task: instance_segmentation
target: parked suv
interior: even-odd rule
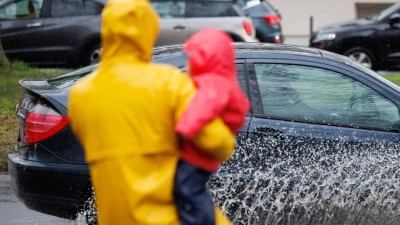
[[[383,10],[377,14],[369,18],[365,18],[331,25],[321,28],[312,34],[309,46],[327,50],[347,56],[367,67],[374,70],[383,69],[400,69],[400,46],[399,42],[400,34],[400,1],[390,7]]]
[[[193,34],[203,28],[210,26],[216,27],[223,30],[231,36],[234,41],[239,42],[255,42],[255,32],[251,18],[246,18],[244,12],[231,0],[151,0],[153,6],[159,14],[162,21],[161,24],[162,24],[159,37],[156,44],[157,46],[162,45],[177,44],[182,43]]]
[[[260,42],[279,43],[283,43],[284,38],[282,32],[282,28],[280,23],[281,19],[281,16],[276,9],[273,8],[270,3],[265,0],[237,0],[236,3],[238,5],[242,8],[246,15],[252,19],[256,30],[256,37]]]
[[[6,0],[0,2],[0,34],[3,47],[7,57],[12,60],[20,60],[35,65],[65,65],[80,66],[97,63],[101,56],[100,39],[101,12],[107,0]],[[160,15],[161,19],[161,30],[156,45],[178,44],[183,42],[196,31],[208,26],[216,27],[225,31],[236,41],[242,41],[251,42],[256,41],[254,29],[251,19],[245,17],[243,11],[230,0],[203,1],[199,0],[154,0],[153,5]]]

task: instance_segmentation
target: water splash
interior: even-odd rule
[[[398,144],[388,142],[378,141],[372,138],[367,142],[353,143],[349,146],[347,138],[339,138],[333,141],[313,140],[310,145],[304,144],[306,140],[292,140],[280,144],[272,142],[267,146],[252,138],[239,139],[237,147],[232,157],[211,179],[208,186],[216,202],[236,225],[261,225],[265,224],[292,225],[320,225],[337,224],[350,225],[355,224],[376,225],[396,225],[400,223],[400,176],[399,169],[400,149]],[[81,213],[94,223],[96,219],[95,208],[93,202],[96,200],[92,197],[87,200],[88,205]]]
[[[97,216],[96,205],[95,203],[96,201],[94,188],[92,186],[89,191],[85,197],[85,200],[81,207],[79,207],[78,218],[77,220],[81,220],[80,217],[80,216],[84,217],[85,220],[88,225],[96,225],[97,223]],[[75,221],[78,222],[80,221]]]
[[[400,184],[399,161],[400,153],[398,145],[391,143],[379,143],[371,138],[369,143],[362,142],[349,145],[345,137],[332,141],[319,140],[311,145],[304,144],[305,140],[294,140],[281,144],[270,143],[267,147],[253,138],[242,140],[231,159],[210,179],[209,186],[216,202],[236,225],[253,224],[365,224],[400,224]]]

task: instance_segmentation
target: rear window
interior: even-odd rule
[[[256,12],[258,13],[276,13],[276,11],[267,1],[253,0],[237,0],[236,3],[237,5],[241,7],[245,10],[251,8],[258,11]],[[253,7],[260,5],[261,5],[264,7]]]
[[[81,78],[87,75],[97,68],[100,65],[98,64],[90,66],[65,74],[48,80],[47,81],[48,83],[58,88],[62,88],[68,86],[72,84]]]
[[[263,1],[262,4],[266,7],[268,11],[272,12],[276,12],[275,8],[272,7],[267,1]]]
[[[176,46],[171,48],[163,47],[155,48],[153,52],[153,57],[152,59],[153,63],[159,63],[170,64],[175,66],[181,69],[181,71],[186,71],[185,64],[186,66],[187,56],[181,53],[181,46]],[[47,80],[48,84],[61,89],[67,87],[71,85],[80,79],[86,76],[99,67],[100,64],[96,64],[94,65],[88,66],[57,77]]]
[[[235,5],[230,1],[199,1],[195,2],[187,3],[186,12],[187,17],[221,17],[236,16],[240,16],[240,12],[237,10],[241,10],[239,9],[234,7]]]
[[[60,17],[81,16],[85,16],[98,15],[101,13],[103,6],[95,2],[87,0],[53,0],[51,6],[51,16],[54,17]]]

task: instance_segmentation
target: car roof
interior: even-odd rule
[[[315,48],[305,47],[293,45],[279,44],[264,43],[248,42],[243,42],[241,43],[234,43],[234,46],[237,52],[254,51],[267,51],[277,53],[282,53],[302,55],[306,55],[323,58],[330,59],[336,61],[345,62],[352,65],[352,61],[347,57]],[[183,47],[183,43],[178,45],[173,45],[157,47],[153,49],[153,59],[163,58],[172,54],[177,54],[182,52]]]
[[[253,42],[245,42],[241,43],[234,43],[235,51],[272,51],[292,53],[305,54],[313,55],[318,57],[322,56],[319,50],[314,48],[304,47],[292,45],[280,44],[259,43]],[[153,48],[153,52],[154,58],[161,58],[165,56],[181,52],[183,48],[184,44],[180,44],[176,45],[170,45]]]

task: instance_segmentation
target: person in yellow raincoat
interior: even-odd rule
[[[89,165],[91,177],[97,203],[98,221],[100,225],[179,225],[179,220],[172,192],[177,162],[180,157],[179,138],[174,131],[174,126],[194,96],[195,87],[190,78],[171,66],[150,63],[152,55],[152,49],[159,31],[159,18],[147,0],[110,0],[103,10],[101,34],[102,40],[102,53],[101,64],[97,70],[79,81],[71,88],[69,98],[69,113],[71,128],[84,148],[86,160]],[[220,119],[215,119],[203,128],[192,141],[203,150],[213,154],[222,162],[230,156],[234,147],[234,136]],[[215,211],[216,225],[231,224],[217,207]]]

